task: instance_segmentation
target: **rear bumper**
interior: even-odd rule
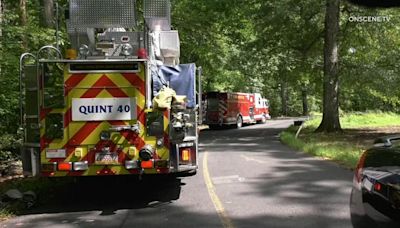
[[[351,194],[350,203],[351,220],[354,227],[357,228],[362,227],[369,228],[382,227],[389,228],[400,227],[400,222],[392,219],[378,210],[365,199],[361,191],[353,187]],[[364,195],[367,194],[369,193],[364,193]]]
[[[64,171],[56,170],[56,165],[54,170],[41,171],[41,176],[50,177],[80,176],[107,176],[130,175],[158,175],[188,173],[192,173],[196,174],[198,167],[194,165],[180,165],[178,169],[171,167],[166,167],[142,168],[138,167],[138,168],[127,169],[124,165],[89,165],[87,170],[78,171],[74,170]]]
[[[236,124],[236,118],[234,117],[227,117],[222,119],[216,120],[214,120],[206,119],[205,124],[210,125],[218,125],[222,126],[223,125],[227,125]]]

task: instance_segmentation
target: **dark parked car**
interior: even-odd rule
[[[351,220],[355,228],[384,227],[400,227],[400,135],[380,138],[375,141],[375,146],[364,152],[360,159],[354,176],[350,202]]]

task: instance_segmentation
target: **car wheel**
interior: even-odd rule
[[[220,126],[215,124],[211,124],[210,126],[209,124],[209,129],[213,130],[217,130],[220,129]]]
[[[237,119],[236,126],[237,129],[240,129],[243,125],[243,120],[241,116],[240,115]]]

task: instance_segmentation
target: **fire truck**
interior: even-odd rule
[[[24,53],[20,59],[20,93],[21,129],[24,135],[23,146],[21,150],[25,175],[56,177],[69,176],[133,175],[139,176],[148,174],[159,175],[169,174],[186,176],[195,174],[198,167],[198,123],[201,97],[200,80],[200,68],[196,68],[195,64],[179,64],[180,46],[178,31],[171,29],[170,8],[170,0],[145,0],[140,6],[133,0],[70,0],[66,12],[66,24],[70,45],[67,50],[62,50],[57,46],[44,46],[35,53]]]
[[[222,92],[209,92],[204,94],[203,99],[205,113],[204,114],[204,123],[208,125],[211,129],[229,125],[234,125],[238,128],[242,128],[243,124],[266,123],[266,120],[271,118],[269,114],[269,105],[267,99],[262,98],[261,94],[257,93]]]

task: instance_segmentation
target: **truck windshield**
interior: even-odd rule
[[[218,105],[219,107],[218,103],[219,105],[218,99],[214,98],[209,99],[211,98],[209,98],[207,101],[207,110],[212,111],[218,111]]]

